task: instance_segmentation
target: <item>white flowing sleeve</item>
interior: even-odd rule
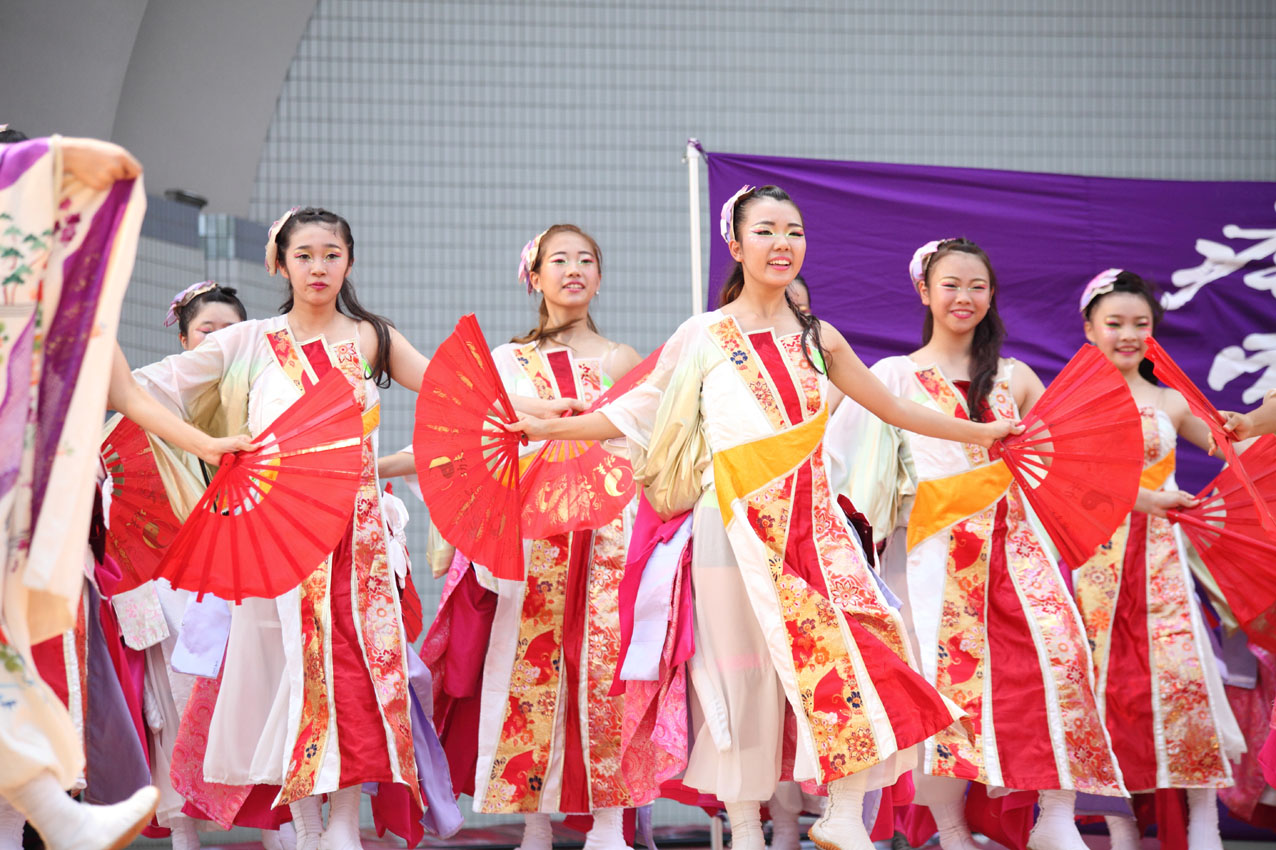
[[[173,412],[184,419],[202,426],[212,418],[212,414],[221,404],[219,389],[226,368],[227,358],[223,343],[218,334],[211,334],[195,349],[166,357],[160,361],[134,370],[133,375],[141,386]]]
[[[662,403],[671,387],[681,390],[691,389],[698,401],[700,383],[703,378],[703,369],[696,356],[697,344],[702,337],[701,322],[696,316],[683,323],[664,345],[654,368],[644,381],[612,402],[601,407],[599,411],[620,430],[629,441],[631,446],[646,450],[649,446]]]
[[[692,508],[702,491],[705,471],[711,462],[712,456],[702,428],[701,399],[704,376],[722,357],[718,349],[709,343],[702,329],[702,318],[694,317],[682,325],[664,346],[655,366],[645,381],[599,411],[627,436],[634,478],[642,487],[650,505],[661,518],[668,519]]]

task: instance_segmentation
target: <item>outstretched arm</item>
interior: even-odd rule
[[[507,430],[525,433],[528,438],[534,441],[557,439],[600,441],[622,437],[622,431],[600,412],[597,411],[586,415],[552,419],[543,419],[526,415],[522,416],[514,423],[507,426]]]
[[[923,435],[989,447],[997,440],[1023,429],[1007,419],[988,423],[978,423],[946,416],[908,400],[898,398],[863,364],[837,328],[822,322],[821,334],[825,345],[830,379],[836,387],[856,402],[889,424]]]
[[[1224,428],[1233,434],[1237,440],[1244,440],[1265,434],[1276,433],[1276,389],[1267,393],[1261,405],[1247,413],[1221,411],[1227,419]]]
[[[141,387],[132,376],[124,354],[116,342],[108,393],[108,407],[121,413],[144,429],[213,465],[220,464],[223,454],[256,448],[250,438],[244,435],[222,438],[211,437],[183,420],[168,410]]]
[[[77,180],[93,190],[104,190],[117,181],[137,177],[142,173],[142,166],[128,151],[116,144],[89,138],[64,137],[60,141],[64,175],[64,189]]]

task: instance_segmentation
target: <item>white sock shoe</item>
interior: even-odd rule
[[[799,820],[799,813],[790,811],[778,803],[774,796],[769,805],[772,829],[770,846],[771,850],[800,850],[801,840],[801,830]]]
[[[22,850],[23,831],[26,820],[25,816],[15,808],[4,798],[0,796],[0,850]]]
[[[828,783],[828,801],[824,814],[812,825],[807,835],[820,850],[873,850],[873,845],[863,821],[864,791],[852,789],[849,776]]]
[[[150,821],[158,804],[159,792],[154,786],[146,786],[121,803],[110,805],[94,805],[77,803],[69,797],[51,773],[44,772],[24,785],[8,790],[9,801],[40,833],[48,850],[118,850],[129,843]]]
[[[322,835],[319,846],[320,850],[362,850],[359,827],[359,812],[362,793],[362,785],[354,785],[329,794],[329,811],[328,824]]]
[[[1216,788],[1187,789],[1187,795],[1189,810],[1188,835],[1188,843],[1190,850],[1222,850],[1223,847],[1219,831]]]
[[[199,850],[200,845],[196,826],[192,818],[182,815],[176,815],[171,820],[169,827],[171,831],[171,840],[172,850]]]
[[[928,806],[937,826],[941,850],[978,850],[979,846],[975,842],[966,821],[964,809],[965,803],[964,797],[955,801],[948,801]]]
[[[633,850],[625,844],[623,820],[623,808],[616,807],[594,810],[592,813],[594,822],[585,839],[584,850]]]
[[[1074,813],[1076,792],[1072,791],[1055,790],[1039,791],[1040,814],[1030,833],[1027,847],[1031,850],[1088,850],[1076,826]]]
[[[316,796],[311,796],[289,804],[289,809],[292,814],[295,833],[295,850],[318,850],[319,842],[323,832],[323,825],[320,798]],[[268,831],[263,831],[263,845],[265,842],[265,836]]]
[[[285,850],[281,832],[277,830],[262,829],[260,834],[263,850]]]
[[[1105,820],[1110,838],[1110,850],[1138,850],[1141,845],[1141,835],[1135,818],[1126,816],[1106,815]]]
[[[765,850],[766,845],[760,818],[760,802],[754,801],[725,803],[731,830],[731,850]]]
[[[530,813],[524,815],[524,830],[520,847],[516,850],[552,850],[552,828],[549,815],[541,813]]]
[[[294,825],[290,822],[284,822],[276,832],[280,844],[281,850],[297,850],[297,835]],[[263,830],[263,840],[270,831]]]

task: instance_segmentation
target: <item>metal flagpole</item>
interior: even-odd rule
[[[687,142],[684,160],[688,166],[688,195],[690,218],[691,253],[692,311],[694,315],[704,312],[705,298],[703,284],[703,276],[699,187],[700,164],[703,155],[699,142],[691,137]]]

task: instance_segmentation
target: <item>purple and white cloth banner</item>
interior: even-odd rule
[[[1107,178],[992,170],[707,153],[710,209],[714,222],[710,264],[710,307],[732,264],[726,245],[716,235],[716,215],[722,204],[743,185],[778,184],[796,200],[806,223],[807,251],[802,273],[810,286],[814,313],[837,326],[867,364],[919,348],[923,311],[906,271],[914,250],[928,240],[965,236],[986,249],[999,280],[998,304],[1009,333],[1003,353],[1025,360],[1048,383],[1086,339],[1077,301],[1087,280],[1107,267],[1131,270],[1159,284],[1167,312],[1157,338],[1220,409],[1249,410],[1276,381],[1276,183],[1225,181],[1198,182]],[[1192,447],[1180,452],[1179,487],[1198,490],[1218,471],[1219,463]]]

